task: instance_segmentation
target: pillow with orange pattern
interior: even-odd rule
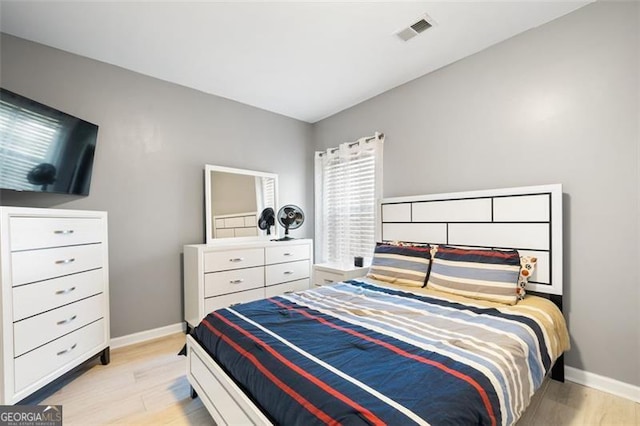
[[[522,300],[526,294],[525,288],[536,267],[537,258],[532,256],[521,256],[520,259],[521,266],[520,273],[518,279],[518,288],[517,286],[518,299]]]

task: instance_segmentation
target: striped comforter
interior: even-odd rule
[[[557,356],[564,350],[566,335],[553,335],[553,328],[541,323],[559,313],[540,313],[537,307],[517,311],[513,307],[497,308],[475,303],[465,304],[445,296],[402,290],[365,281],[349,281],[289,295],[252,302],[211,312],[194,331],[195,337],[276,424],[292,425],[333,424],[425,424],[498,425],[513,424],[523,412]],[[563,322],[560,334],[567,333]]]

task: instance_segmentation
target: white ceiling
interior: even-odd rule
[[[424,2],[185,2],[147,1],[142,2],[80,1],[0,1],[0,31],[124,68],[312,123],[527,30],[550,21],[585,5],[590,1],[545,1],[454,2],[450,1]],[[394,35],[426,14],[436,22],[435,26],[406,43]]]

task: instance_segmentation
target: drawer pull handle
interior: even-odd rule
[[[66,235],[73,234],[74,232],[74,230],[56,230],[55,229],[54,234],[62,235]]]
[[[237,279],[235,280],[230,280],[230,284],[239,284],[243,282],[245,280],[243,279]]]
[[[294,271],[288,270],[289,271],[284,271],[285,276],[286,275],[290,275],[294,273]]]
[[[244,258],[240,257],[238,258],[232,258],[228,260],[231,262],[240,262],[244,260]]]
[[[60,356],[71,351],[77,347],[77,343],[75,343],[69,348],[64,350],[57,353],[57,356]]]
[[[75,285],[74,287],[69,288],[64,290],[59,290],[54,293],[57,295],[68,294],[76,289]]]
[[[75,315],[67,319],[63,320],[57,322],[57,325],[63,325],[69,323],[77,318],[77,315]]]
[[[282,255],[286,256],[292,256],[292,253],[288,252],[287,252]]]
[[[287,290],[289,291],[285,291],[284,294],[291,294],[295,292],[292,290]]]
[[[77,259],[73,258],[68,258],[70,259],[67,259],[55,261],[55,264],[68,264],[73,262]]]

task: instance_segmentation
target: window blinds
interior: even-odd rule
[[[6,188],[18,188],[23,187],[28,173],[37,165],[43,162],[53,154],[49,152],[51,142],[60,136],[62,124],[59,120],[40,114],[36,111],[21,108],[4,101],[0,101],[0,177],[2,181],[2,186]]]
[[[264,178],[260,178],[262,182],[262,192],[264,199],[263,209],[264,208],[270,207],[275,208],[274,204],[275,198],[275,182],[273,178],[268,178],[262,177]],[[257,213],[260,214],[260,212]]]
[[[341,144],[338,148],[316,153],[316,255],[319,262],[341,263],[346,265],[353,264],[353,256],[371,257],[375,246],[376,214],[376,202],[381,197],[382,177],[382,134],[377,134],[371,138],[362,138],[358,142]]]

